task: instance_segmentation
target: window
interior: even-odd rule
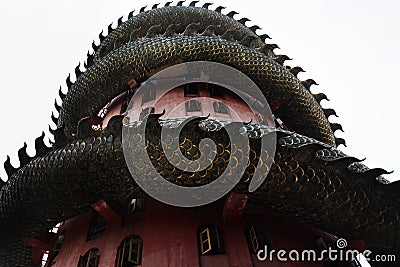
[[[208,84],[210,96],[213,97],[223,97],[223,92],[224,88],[220,86],[213,84]]]
[[[197,84],[193,83],[189,84],[185,84],[184,87],[184,96],[198,96],[199,94],[199,92]]]
[[[142,99],[142,104],[150,101],[155,100],[156,96],[156,91],[155,87],[148,86],[150,87],[146,89],[144,93]]]
[[[224,103],[220,102],[214,102],[213,104],[214,110],[215,112],[224,114],[228,114],[228,108]]]
[[[119,247],[118,250],[117,254],[116,267],[128,267],[137,266],[141,264],[142,256],[142,250],[143,242],[142,240],[139,236],[135,235],[124,239],[124,240]]]
[[[83,256],[81,256],[79,260],[78,267],[96,267],[99,265],[100,253],[99,249],[95,248],[89,251]]]
[[[150,107],[143,109],[140,114],[139,116],[139,120],[141,121],[145,118],[144,117],[151,113],[154,113],[155,111],[154,107]]]
[[[93,216],[92,220],[88,233],[87,237],[87,241],[94,239],[100,236],[105,232],[107,225],[107,221],[99,214],[95,211],[93,211]]]
[[[267,246],[267,247],[269,251],[272,247],[272,243],[269,237],[260,227],[252,225],[248,226],[247,226],[245,230],[246,238],[249,250],[251,254],[257,254],[257,252]]]
[[[144,198],[135,198],[130,200],[128,207],[128,214],[129,214],[135,211],[143,211],[145,209],[146,203],[146,199]]]
[[[59,252],[61,248],[61,246],[64,240],[65,231],[64,231],[58,236],[53,249],[53,252]]]
[[[185,103],[187,113],[188,112],[192,112],[201,111],[201,103],[199,101],[195,100],[190,100]]]
[[[222,232],[218,227],[214,226],[204,226],[199,229],[198,233],[199,251],[201,255],[208,255],[225,254],[225,249],[223,237]]]

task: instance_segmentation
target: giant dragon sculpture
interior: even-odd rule
[[[246,26],[247,18],[235,19],[236,12],[221,13],[223,6],[210,11],[210,3],[197,8],[195,0],[185,7],[182,0],[174,7],[169,1],[163,8],[155,5],[149,10],[141,9],[139,14],[135,15],[131,12],[127,21],[119,20],[117,29],[110,28],[107,36],[99,35],[101,43],[93,46],[95,54],[88,54],[84,73],[76,68],[77,81],[73,83],[67,78],[68,93],[58,92],[63,101],[62,106],[55,105],[60,115],[51,117],[58,127],[52,131],[56,142],[49,148],[43,142],[44,134],[35,140],[36,156],[32,158],[27,155],[26,146],[19,150],[20,168],[12,167],[9,157],[4,165],[9,180],[0,183],[0,266],[31,266],[31,248],[22,241],[26,238],[39,235],[49,230],[54,224],[84,212],[97,200],[141,195],[145,194],[132,179],[125,162],[121,141],[122,116],[115,116],[102,128],[92,128],[98,121],[97,113],[115,97],[125,92],[134,93],[128,82],[133,78],[137,84],[143,83],[157,70],[183,62],[198,61],[208,61],[222,63],[240,70],[256,83],[269,103],[279,103],[279,107],[273,110],[275,116],[280,118],[289,130],[276,129],[278,142],[271,169],[264,183],[254,192],[250,193],[246,190],[260,155],[260,139],[263,134],[262,122],[246,123],[246,130],[249,136],[252,156],[245,173],[234,191],[249,195],[249,200],[339,236],[347,238],[364,240],[367,248],[377,253],[392,253],[400,256],[400,204],[399,199],[400,182],[388,183],[381,175],[387,173],[384,169],[369,169],[356,158],[347,156],[335,147],[345,142],[333,134],[342,126],[328,121],[329,116],[335,114],[334,110],[321,108],[320,101],[327,98],[324,94],[312,94],[309,89],[315,82],[311,79],[301,82],[296,76],[303,68],[285,66],[284,61],[289,57],[274,54],[275,44],[266,43],[267,35],[257,35],[258,26]],[[181,133],[190,144],[196,144],[204,137],[212,138],[229,152],[229,139],[224,131],[224,124],[216,120],[204,119],[211,126],[218,124],[217,131],[200,130],[197,120]],[[162,156],[162,148],[158,139],[160,127],[158,119],[161,115],[151,114],[148,130],[153,137],[147,140],[147,149]],[[218,154],[210,170],[226,167],[226,150]],[[210,182],[204,179],[204,174],[190,177],[201,184]],[[168,165],[158,165],[154,162],[160,172],[170,170]],[[180,183],[189,183],[182,170]],[[188,151],[186,155],[196,155],[195,151]],[[196,145],[190,145],[191,149],[196,150]]]

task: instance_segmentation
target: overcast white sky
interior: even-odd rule
[[[397,139],[400,128],[398,123],[400,58],[400,1],[394,0],[370,1],[321,0],[252,1],[225,1],[217,0],[213,6],[223,5],[228,7],[227,12],[234,10],[241,13],[236,18],[246,17],[263,28],[260,32],[269,34],[280,47],[279,53],[286,54],[295,60],[286,64],[302,66],[307,72],[299,77],[303,79],[314,78],[321,85],[312,87],[313,92],[325,92],[331,101],[323,102],[323,106],[335,108],[340,118],[331,121],[342,123],[345,132],[339,135],[347,140],[348,148],[342,148],[346,153],[361,158],[367,157],[366,164],[371,167],[381,167],[396,172],[386,178],[400,179],[400,167],[398,155],[400,143]],[[26,140],[29,153],[34,154],[34,140],[43,130],[47,131],[54,100],[61,84],[65,88],[65,79],[69,72],[73,72],[78,62],[83,62],[94,38],[98,44],[98,33],[120,17],[146,4],[151,6],[155,1],[103,1],[95,0],[44,1],[44,0],[0,1],[0,23],[2,27],[0,46],[0,77],[2,82],[0,86],[0,114],[1,118],[0,159],[2,163],[9,154],[15,166],[19,166],[17,152]],[[1,178],[6,179],[5,171],[0,167]]]

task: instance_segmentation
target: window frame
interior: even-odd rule
[[[261,246],[267,246],[270,250],[273,246],[273,244],[270,236],[268,232],[263,229],[263,228],[253,224],[245,226],[245,235],[248,247],[250,254],[257,254],[258,251],[264,248]]]
[[[200,256],[215,255],[225,255],[226,253],[225,243],[224,242],[222,230],[218,227],[213,225],[208,225],[210,226],[201,226],[198,231],[198,243]],[[207,245],[207,248],[204,246]]]
[[[201,102],[195,99],[190,99],[185,102],[185,109],[187,113],[190,112],[201,112],[202,108],[202,106]],[[195,110],[191,109],[193,108],[192,103],[196,103],[197,106]]]
[[[83,255],[80,256],[78,264],[78,267],[96,267],[99,265],[100,259],[101,254],[99,249],[97,248],[92,248]],[[94,262],[90,262],[93,260],[94,260]]]
[[[213,104],[214,113],[215,112],[221,114],[229,115],[229,108],[226,104],[221,101],[215,101]],[[222,107],[222,111],[221,109]],[[223,110],[224,109],[226,110]]]
[[[122,267],[124,264],[129,263],[133,266],[137,266],[141,265],[142,259],[143,242],[142,238],[138,235],[132,235],[127,237],[123,240],[118,248],[116,260],[115,265],[117,267]],[[125,260],[126,254],[126,252],[128,257]]]
[[[136,211],[141,211],[145,210],[146,206],[146,198],[133,198],[128,202],[127,213],[127,214],[131,214]]]

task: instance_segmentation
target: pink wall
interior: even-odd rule
[[[240,222],[228,222],[223,220],[223,213],[224,199],[206,206],[195,208],[181,208],[169,206],[149,198],[147,201],[146,210],[133,213],[123,226],[119,223],[109,222],[106,231],[102,236],[86,242],[86,237],[92,215],[92,211],[68,220],[60,227],[59,231],[65,231],[65,238],[61,249],[52,266],[76,266],[80,256],[85,254],[89,249],[98,248],[101,253],[99,267],[105,267],[114,266],[118,247],[124,238],[133,234],[139,235],[143,240],[142,267],[165,266],[175,267],[180,266],[196,267],[231,266],[239,267],[264,266],[283,266],[287,267],[294,266],[324,266],[323,263],[302,262],[259,262],[254,255],[250,255],[244,233],[246,225],[254,224],[262,227],[269,232],[275,249],[316,249],[315,240],[320,237],[321,232],[315,229],[291,219],[277,214],[271,211],[267,211],[263,214],[254,214],[244,213]],[[212,224],[222,229],[227,255],[203,256],[199,257],[197,241],[197,231],[199,227],[206,224]]]
[[[215,118],[223,120],[229,120],[246,122],[251,120],[255,123],[256,119],[252,111],[242,99],[227,90],[224,93],[223,97],[211,97],[207,88],[200,88],[198,97],[185,97],[183,87],[178,87],[166,93],[159,99],[143,103],[142,102],[142,97],[138,95],[135,96],[132,108],[128,115],[133,120],[139,120],[140,111],[148,107],[155,107],[155,113],[162,113],[164,108],[166,113],[162,118],[182,118],[192,116],[206,116],[210,115],[211,118]],[[191,112],[187,113],[185,109],[185,102],[191,99],[196,99],[201,103],[202,107],[201,112]],[[216,113],[212,104],[216,101],[220,101],[227,105],[229,109],[229,114]],[[106,125],[109,119],[120,112],[121,104],[117,104],[110,110],[104,119],[103,125]]]

